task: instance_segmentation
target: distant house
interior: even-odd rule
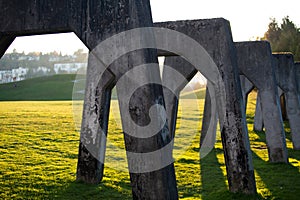
[[[11,70],[1,70],[0,73],[0,83],[8,83],[13,81],[12,72]]]
[[[20,68],[9,70],[1,70],[0,73],[0,83],[7,83],[16,81],[20,81],[24,80],[26,75],[28,72],[28,68],[18,67]]]
[[[11,72],[12,70],[12,75],[13,81],[21,81],[25,79],[26,75],[27,74],[29,69],[27,68],[20,67],[16,69],[12,69]]]
[[[61,73],[65,73],[72,74],[77,73],[78,70],[82,68],[86,68],[87,67],[87,63],[57,63],[59,64],[54,64],[54,70],[56,74]]]
[[[33,68],[33,73],[39,73],[46,74],[50,72],[51,70],[49,68],[42,66],[40,66],[38,67],[34,69]]]

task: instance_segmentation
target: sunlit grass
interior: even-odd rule
[[[79,139],[79,133],[73,118],[72,101],[30,102],[19,101],[21,102],[0,102],[0,199],[121,199],[131,199],[131,191],[124,147],[123,137],[117,105],[117,101],[112,101],[112,109],[110,117],[108,136],[108,145],[104,180],[98,185],[88,185],[76,182],[76,169]],[[253,119],[255,107],[255,92],[249,98],[247,113],[248,126],[258,191],[258,196],[246,196],[239,194],[231,194],[228,190],[223,152],[219,132],[216,145],[206,158],[199,160],[199,142],[203,108],[203,100],[184,100],[180,102],[179,116],[175,141],[174,155],[178,190],[180,199],[297,199],[300,195],[300,152],[292,149],[290,139],[287,140],[290,159],[290,164],[269,164],[264,132],[253,132]],[[287,138],[290,138],[289,129],[286,125]]]

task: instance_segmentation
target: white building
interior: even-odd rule
[[[12,69],[12,73],[13,81],[20,81],[25,80],[25,78],[28,72],[28,68],[19,67],[18,69]]]
[[[7,83],[17,81],[21,81],[25,79],[26,75],[28,72],[28,68],[18,67],[20,68],[9,70],[1,70],[0,73],[0,83]]]
[[[51,70],[48,68],[43,66],[39,66],[38,68],[33,69],[33,73],[39,73],[42,72],[40,73],[46,74],[50,72]]]
[[[12,71],[10,70],[1,70],[0,73],[0,83],[8,83],[13,81],[12,75]]]
[[[73,74],[77,73],[78,70],[82,68],[86,68],[87,67],[87,63],[60,63],[58,64],[54,64],[54,70],[56,74],[60,73],[64,73]]]

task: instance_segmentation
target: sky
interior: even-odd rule
[[[210,0],[206,1],[200,0],[150,0],[153,19],[154,22],[193,19],[202,19],[222,17],[230,21],[234,41],[246,41],[253,40],[257,37],[262,37],[267,30],[270,21],[270,17],[274,17],[280,24],[283,17],[287,16],[300,28],[300,0],[287,0],[283,1],[279,0],[225,0]],[[10,47],[7,52],[12,52],[14,48],[19,52],[49,52],[54,51],[61,52],[64,54],[71,54],[78,49],[83,48],[86,52],[87,50],[84,44],[72,33],[66,33],[62,34],[19,37],[17,38]]]

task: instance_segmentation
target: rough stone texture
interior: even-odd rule
[[[278,81],[278,85],[283,91],[285,96],[287,113],[288,118],[291,130],[293,146],[295,150],[300,150],[300,106],[298,94],[297,90],[296,75],[295,67],[292,53],[276,53],[278,54],[273,54],[275,63],[275,68],[276,78]],[[265,117],[264,120],[265,122]]]
[[[174,138],[175,135],[176,123],[178,107],[179,96],[180,92],[194,76],[197,72],[197,71],[191,64],[181,57],[179,56],[172,56],[170,57],[166,57],[165,59],[164,66],[169,66],[169,67],[165,67],[163,68],[163,72],[162,79],[164,87],[163,90],[166,108],[167,116],[171,137]],[[182,80],[178,82],[178,80],[174,78],[174,72],[168,68],[170,67],[176,71],[180,74],[181,74],[183,79],[179,79]],[[172,92],[174,91],[175,93]]]
[[[98,1],[94,0],[41,0],[37,1],[33,0],[22,0],[24,1],[13,0],[9,1],[1,0],[0,3],[1,11],[0,16],[0,34],[7,35],[13,35],[18,36],[70,32],[74,32],[85,44],[89,49],[93,49],[98,44],[107,37],[111,36],[112,32],[119,32],[129,28],[129,12],[132,7],[136,7],[134,1],[126,0],[121,0],[112,2],[107,0]],[[140,17],[144,17],[144,13],[139,13]],[[118,13],[118,15],[113,15],[114,13]],[[144,4],[142,1],[141,6]]]
[[[131,135],[132,132],[137,131],[130,125],[129,120],[133,120],[138,126],[144,126],[150,123],[149,115],[148,114],[151,106],[158,104],[164,107],[163,92],[161,84],[149,84],[139,87],[134,93],[129,102],[125,100],[130,88],[135,87],[136,82],[151,82],[151,77],[159,77],[159,69],[152,66],[147,68],[140,69],[138,73],[148,74],[140,77],[139,75],[133,77],[129,76],[123,76],[119,69],[124,70],[123,72],[125,73],[137,66],[147,63],[153,63],[158,62],[156,53],[152,51],[148,52],[151,56],[144,58],[138,55],[145,53],[145,50],[139,50],[125,55],[113,63],[109,68],[116,78],[117,79],[122,78],[122,81],[117,81],[116,85],[121,115],[124,134],[126,151],[136,153],[145,153],[154,152],[164,147],[170,143],[171,139],[167,125],[156,134],[148,138],[138,138]],[[173,163],[165,167],[156,171],[141,173],[130,173],[130,177],[132,186],[139,189],[139,192],[133,192],[133,197],[137,199],[178,199],[174,167]],[[136,159],[131,157],[127,152],[128,165],[129,169],[134,169],[138,163],[132,162]],[[126,112],[122,112],[129,108],[130,117]],[[165,153],[170,153],[170,157],[172,152],[165,151]],[[129,129],[131,133],[125,131]],[[128,63],[125,67],[124,63]],[[144,163],[140,163],[141,167]],[[124,67],[128,68],[126,71]]]
[[[194,39],[205,48],[216,64],[221,74],[225,84],[226,96],[226,112],[225,121],[221,132],[225,158],[228,181],[230,191],[235,192],[252,193],[256,193],[256,188],[249,141],[244,110],[242,103],[242,97],[239,78],[235,48],[232,38],[229,22],[223,19],[209,19],[207,20],[202,20],[182,21],[170,22],[156,23],[155,27],[164,27],[184,33]]]
[[[245,76],[258,88],[259,92],[260,100],[266,133],[266,140],[268,149],[269,159],[272,162],[288,162],[287,152],[285,138],[285,134],[283,126],[283,122],[280,107],[279,97],[278,95],[273,63],[272,58],[273,60],[270,44],[264,41],[257,41],[255,42],[241,42],[235,43],[237,51],[238,65],[241,73]]]
[[[141,27],[148,27],[153,25],[149,0],[133,1],[135,0],[121,0],[115,1],[103,0],[99,1],[93,0],[42,0],[38,1],[32,0],[12,0],[10,1],[0,0],[1,13],[0,14],[0,21],[1,49],[0,53],[2,53],[12,41],[15,36],[33,35],[54,33],[73,32],[79,37],[91,51],[102,41],[117,33],[134,28]],[[79,154],[77,174],[77,180],[81,180],[87,183],[97,183],[101,180],[103,167],[99,159],[104,156],[105,150],[102,154],[94,156],[83,143],[93,142],[96,146],[105,144],[105,139],[98,132],[101,127],[105,136],[107,129],[107,122],[109,106],[110,90],[113,84],[113,72],[107,72],[106,78],[100,79],[97,85],[91,85],[98,74],[93,70],[98,66],[93,66],[98,60],[90,54],[88,70],[88,77],[84,107],[84,111],[79,150]],[[134,199],[178,199],[174,169],[173,163],[160,170],[148,173],[130,173],[133,196]],[[149,107],[155,102],[159,102],[163,106],[163,92],[161,86],[146,85],[142,90],[144,94],[138,93],[132,98],[131,106],[146,112]],[[169,141],[165,140],[156,141],[154,138],[151,143],[132,138],[125,134],[125,143],[127,151],[140,152],[159,148],[165,145]],[[123,60],[123,66],[130,66],[131,61],[146,61],[152,63],[158,62],[156,53],[151,52],[144,50],[128,56],[129,60]],[[136,116],[136,123],[141,124],[148,122],[144,116]],[[118,87],[119,98],[122,98],[125,88],[116,86]],[[151,74],[147,71],[142,71],[141,77],[147,79]],[[122,123],[125,124],[129,120],[128,116],[122,116]],[[105,147],[101,146],[97,147],[105,149]],[[132,87],[129,83],[128,87]],[[160,132],[157,137],[160,137]],[[119,70],[126,69],[126,67]]]
[[[83,181],[89,183],[98,183],[102,180],[103,176],[104,164],[104,160],[106,145],[106,139],[108,127],[109,113],[110,106],[111,90],[113,86],[114,76],[110,73],[106,71],[105,75],[99,82],[97,86],[91,85],[96,78],[99,73],[98,66],[93,54],[92,53],[89,57],[87,73],[87,77],[89,77],[87,87],[86,87],[81,131],[81,140],[79,148],[79,153],[77,169],[77,181]],[[97,151],[98,148],[101,151]]]

